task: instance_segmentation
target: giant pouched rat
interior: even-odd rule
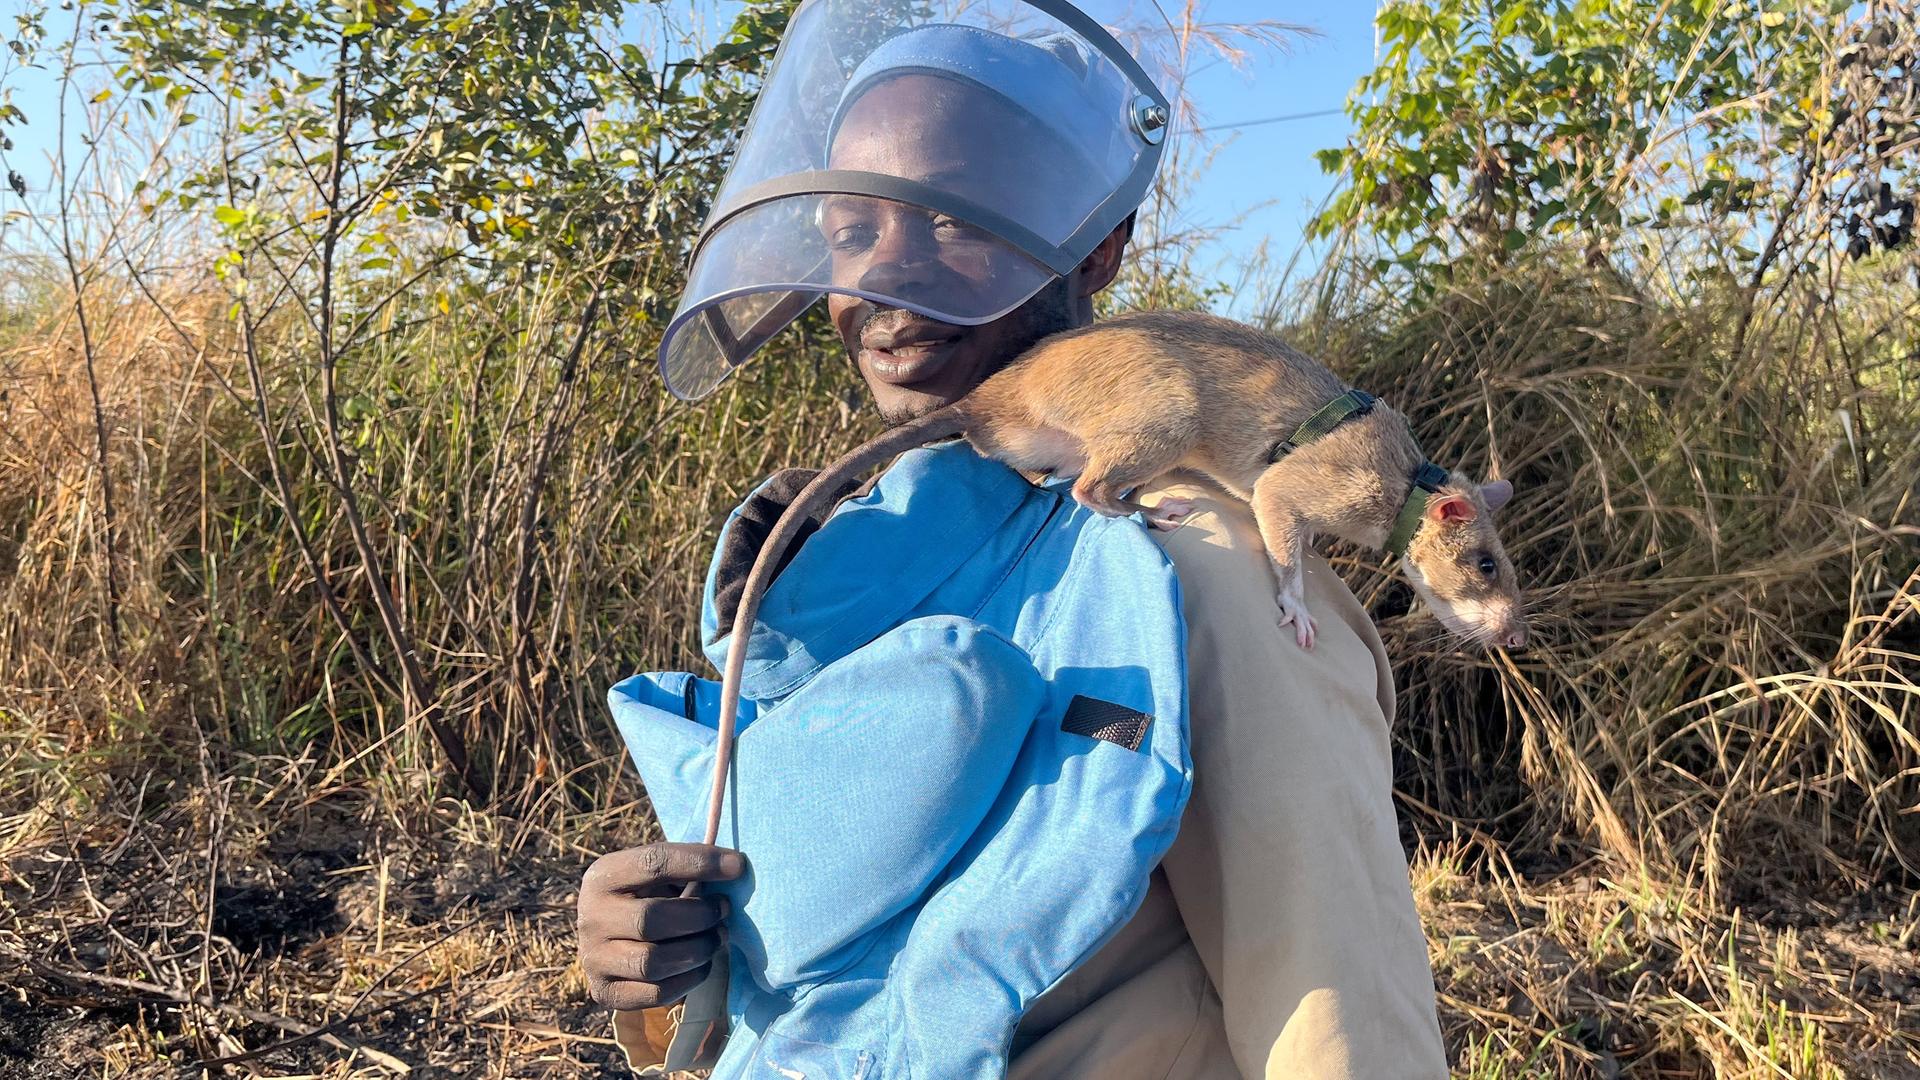
[[[1077,475],[1072,494],[1082,505],[1110,517],[1142,512],[1155,527],[1170,528],[1192,508],[1178,499],[1147,508],[1125,498],[1126,493],[1177,467],[1200,472],[1250,504],[1276,575],[1280,624],[1294,624],[1298,645],[1311,649],[1316,631],[1305,605],[1301,566],[1313,536],[1321,533],[1400,555],[1409,582],[1447,627],[1474,640],[1516,647],[1525,643],[1526,627],[1513,569],[1490,518],[1513,494],[1505,480],[1479,485],[1427,463],[1402,416],[1359,391],[1348,391],[1333,373],[1268,333],[1201,312],[1136,313],[1046,338],[956,402],[878,435],[817,474],[786,510],[757,553],[736,606],[724,675],[706,843],[716,840],[737,712],[747,637],[784,552],[806,521],[853,478],[904,451],[947,437],[962,436],[982,454],[1025,472]]]

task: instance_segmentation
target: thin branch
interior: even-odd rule
[[[53,967],[32,956],[14,954],[15,958],[45,977],[70,984],[118,990],[180,1005],[193,1005],[299,1036],[317,1038],[340,1050],[360,1054],[391,1072],[402,1074],[410,1073],[412,1067],[405,1061],[332,1032],[279,1015],[247,1007],[230,1004],[209,996],[193,994],[147,982]]]
[[[349,39],[342,34],[337,57],[334,137],[324,198],[327,212],[320,255],[319,344],[327,456],[341,497],[341,507],[366,574],[367,585],[399,662],[405,685],[428,728],[471,798],[485,803],[489,787],[470,762],[464,738],[446,722],[443,705],[405,627],[353,491],[353,467],[346,453],[341,435],[336,374],[338,358],[333,339],[335,253],[343,229],[342,184],[348,125]]]
[[[66,148],[66,115],[74,68],[74,51],[81,35],[85,13],[84,5],[76,5],[74,30],[68,42],[60,87],[56,141],[62,255],[74,295],[74,307],[82,340],[84,366],[94,417],[98,469],[100,478],[103,522],[108,651],[110,660],[118,664],[121,645],[120,594],[116,564],[117,531],[109,453],[109,438],[96,365],[96,353],[85,301],[85,284],[73,251]]]
[[[578,366],[596,321],[607,271],[603,268],[581,317],[581,322],[558,377],[559,394],[549,409],[527,485],[518,525],[518,539],[511,614],[512,662],[523,694],[532,709],[534,694],[530,669],[532,639],[529,628],[534,598],[533,569],[536,555],[538,508],[563,425],[562,419],[570,404]]]

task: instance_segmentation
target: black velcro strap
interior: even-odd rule
[[[1447,470],[1429,461],[1423,462],[1414,474],[1413,484],[1431,493],[1438,493],[1447,481],[1449,474]]]
[[[1153,719],[1152,715],[1109,702],[1076,694],[1061,722],[1061,729],[1067,733],[1081,735],[1119,745],[1131,751],[1138,751]]]
[[[1278,442],[1270,449],[1267,459],[1269,464],[1275,463],[1299,447],[1324,436],[1348,420],[1370,413],[1377,400],[1373,395],[1359,389],[1351,389],[1324,405],[1299,426],[1291,436]]]

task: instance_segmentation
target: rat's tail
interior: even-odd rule
[[[966,419],[959,402],[893,428],[869,440],[814,477],[783,512],[758,551],[738,601],[730,634],[718,723],[715,767],[704,842],[711,846],[717,838],[736,722],[746,647],[762,599],[779,567],[784,553],[809,517],[852,478],[899,454],[938,439],[965,433]]]

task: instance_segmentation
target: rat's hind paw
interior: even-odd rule
[[[1316,640],[1316,630],[1314,622],[1302,601],[1298,598],[1293,598],[1283,595],[1276,598],[1281,612],[1279,625],[1284,626],[1290,623],[1295,627],[1296,639],[1299,646],[1304,649],[1312,649]]]
[[[1166,498],[1146,510],[1146,520],[1151,527],[1163,531],[1170,531],[1179,525],[1195,508],[1195,504],[1190,500],[1178,498]]]

